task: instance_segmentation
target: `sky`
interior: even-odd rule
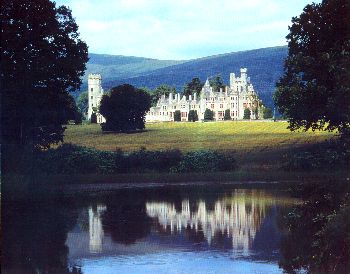
[[[90,53],[95,53],[144,57],[167,60],[185,60],[231,52],[268,47],[286,45],[287,43],[285,37],[288,33],[288,27],[291,23],[291,17],[300,15],[305,6],[313,0],[113,0],[56,0],[57,5],[65,5],[69,7],[79,27],[81,38],[88,44]],[[314,0],[318,4],[320,1]]]

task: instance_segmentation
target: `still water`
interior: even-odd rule
[[[69,199],[41,203],[11,204],[7,205],[3,214],[4,240],[3,271],[10,273],[189,273],[283,273],[278,265],[280,242],[284,232],[281,223],[283,213],[296,203],[286,192],[260,189],[236,189],[232,187],[170,187],[161,188],[130,190],[122,190],[92,197],[73,197]]]

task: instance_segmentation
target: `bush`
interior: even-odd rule
[[[198,115],[196,110],[190,110],[188,116],[188,121],[193,122],[198,121]]]
[[[179,122],[181,121],[181,111],[180,110],[176,110],[174,113],[174,121]]]
[[[306,151],[292,152],[285,155],[284,156],[283,168],[286,170],[300,170],[327,169],[334,169],[344,167],[349,167],[350,163],[350,141],[344,138],[340,138],[335,140],[331,140],[320,144],[315,145],[311,147]]]
[[[205,111],[204,116],[204,120],[207,121],[212,121],[214,118],[214,114],[212,110],[211,112],[211,110],[207,108]]]
[[[183,159],[176,168],[173,169],[174,172],[181,172],[179,173],[188,172],[205,172],[226,171],[233,170],[235,166],[235,161],[233,157],[218,153],[218,152],[207,150],[199,151],[190,152],[184,155]]]
[[[243,119],[250,119],[251,113],[251,111],[247,108],[244,109],[244,114]]]
[[[92,113],[90,121],[91,123],[96,124],[97,122],[97,117],[96,113]]]
[[[21,156],[21,171],[39,174],[111,174],[135,172],[201,172],[224,171],[232,170],[235,166],[235,162],[232,157],[210,150],[191,152],[183,154],[178,150],[152,151],[148,151],[144,148],[134,152],[128,153],[123,153],[120,149],[114,152],[97,150],[70,144],[64,144],[55,149],[49,149],[45,151],[32,151]]]
[[[224,120],[231,120],[230,109],[226,109],[225,111]]]

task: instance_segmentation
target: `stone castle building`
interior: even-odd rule
[[[255,119],[261,117],[256,117],[256,110],[260,109],[258,96],[254,89],[249,77],[247,77],[247,68],[240,68],[240,77],[236,77],[234,73],[230,73],[230,85],[220,89],[220,92],[215,92],[209,83],[209,80],[207,79],[200,93],[187,97],[180,94],[171,94],[167,97],[164,95],[160,98],[156,106],[151,108],[146,117],[146,121],[174,121],[174,112],[178,110],[181,112],[181,121],[188,121],[188,115],[190,110],[194,110],[197,111],[198,119],[203,121],[205,109],[210,109],[214,115],[214,120],[219,121],[224,119],[225,110],[229,109],[230,113],[231,119],[236,120],[243,119],[245,109],[249,109],[251,113],[250,118]]]
[[[203,120],[205,110],[209,109],[213,112],[215,121],[224,120],[225,110],[229,109],[230,113],[231,119],[236,120],[243,119],[245,109],[250,109],[250,119],[260,118],[261,115],[255,110],[260,110],[259,101],[258,97],[248,76],[246,68],[241,68],[239,78],[233,73],[230,74],[230,85],[220,89],[220,92],[215,92],[207,79],[200,93],[191,95],[189,97],[183,96],[179,93],[171,94],[167,97],[164,95],[159,99],[156,106],[151,108],[146,115],[146,122],[167,121],[174,121],[174,115],[175,111],[181,111],[181,121],[188,121],[188,115],[190,110],[196,110],[199,120]],[[101,123],[105,122],[105,118],[98,111],[103,94],[103,90],[101,85],[102,79],[101,74],[90,74],[88,77],[88,119],[91,119],[92,113],[96,113],[97,119],[97,123]]]

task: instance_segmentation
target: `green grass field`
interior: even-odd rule
[[[69,125],[65,133],[65,142],[98,149],[112,151],[119,148],[125,151],[139,150],[142,146],[149,150],[179,149],[185,152],[193,150],[208,149],[231,152],[235,152],[237,159],[241,165],[251,168],[256,166],[259,169],[269,169],[269,167],[276,166],[285,152],[323,141],[330,138],[336,134],[325,132],[290,132],[287,128],[287,122],[246,121],[232,122],[180,123],[164,123],[146,124],[146,131],[135,133],[102,133],[100,126],[95,124],[85,125]]]

